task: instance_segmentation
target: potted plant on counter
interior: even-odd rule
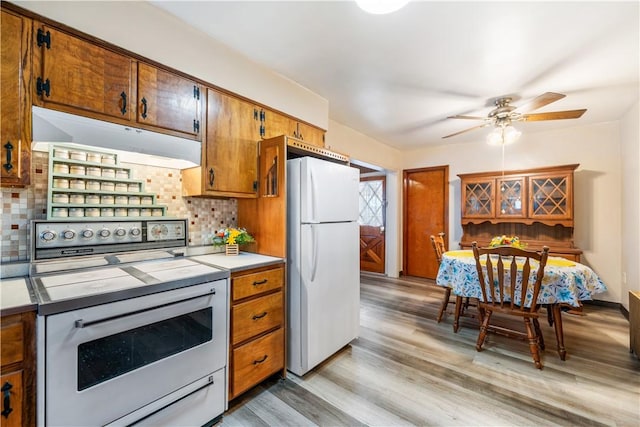
[[[239,245],[254,242],[255,240],[244,228],[232,227],[221,229],[215,232],[212,240],[213,246],[220,246],[225,245],[225,249],[226,255],[239,255]]]

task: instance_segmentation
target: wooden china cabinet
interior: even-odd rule
[[[459,174],[461,180],[462,214],[461,222],[463,229],[463,236],[459,245],[464,248],[470,248],[473,241],[477,241],[481,246],[488,244],[492,237],[500,235],[516,235],[527,244],[529,249],[540,249],[545,245],[550,247],[551,255],[564,257],[579,262],[582,251],[573,245],[574,216],[573,189],[574,172],[578,164],[567,165],[512,171],[505,171]]]

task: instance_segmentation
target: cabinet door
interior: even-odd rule
[[[207,128],[205,170],[205,188],[210,191],[231,192],[255,196],[257,192],[258,161],[257,142],[259,138],[258,131],[259,122],[254,119],[254,105],[234,97],[209,89],[207,93]]]
[[[157,68],[144,63],[138,63],[137,122],[187,134],[197,140],[201,140],[200,131],[200,99],[201,87],[194,81]]]
[[[545,174],[529,176],[529,217],[532,219],[547,220],[573,220],[573,190],[572,183],[573,173],[565,173],[561,174]]]
[[[495,215],[495,181],[492,177],[488,179],[472,180],[463,180],[461,184],[462,190],[462,214],[463,218],[481,218],[492,219]]]
[[[324,131],[303,123],[298,123],[296,123],[296,132],[297,138],[307,143],[320,147],[324,147]]]
[[[263,123],[264,131],[262,137],[266,139],[272,138],[283,135],[288,136],[294,136],[293,134],[295,130],[295,122],[288,117],[282,114],[269,110],[262,109],[264,116],[264,125]]]
[[[132,59],[47,26],[43,25],[36,32],[36,43],[39,35],[46,37],[47,41],[40,40],[36,48],[41,60],[40,74],[35,76],[37,82],[35,86],[36,98],[42,106],[55,108],[59,106],[70,107],[79,114],[96,113],[109,117],[128,120],[132,118],[131,108],[132,86]],[[68,111],[70,108],[60,108]]]
[[[525,177],[496,178],[496,196],[498,200],[496,208],[496,218],[525,218],[527,212],[526,208],[525,185]]]
[[[0,37],[2,41],[1,45],[0,72],[0,89],[1,93],[0,110],[0,135],[1,167],[0,181],[2,186],[21,185],[26,185],[30,184],[31,124],[31,94],[29,88],[31,80],[31,27],[31,20],[13,14],[3,10],[1,14]]]
[[[20,370],[0,376],[0,385],[2,400],[2,409],[3,413],[1,418],[3,427],[22,427],[24,399],[23,376],[23,371]],[[4,411],[7,411],[6,416]]]

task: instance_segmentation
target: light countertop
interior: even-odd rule
[[[223,253],[218,253],[203,255],[190,256],[189,259],[199,262],[228,270],[234,272],[277,264],[283,263],[285,260],[282,258],[263,255],[245,252],[242,252],[238,255],[228,256]]]
[[[15,277],[17,278],[3,279],[0,282],[0,312],[2,316],[20,313],[35,310],[37,307],[36,299],[31,295],[27,277]]]

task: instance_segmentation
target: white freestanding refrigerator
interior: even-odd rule
[[[359,228],[358,223],[359,171],[355,168],[310,157],[287,160],[288,257],[287,262],[289,284],[287,303],[288,308],[287,325],[287,369],[297,375],[303,375],[357,337],[359,332],[360,287],[359,278]]]

